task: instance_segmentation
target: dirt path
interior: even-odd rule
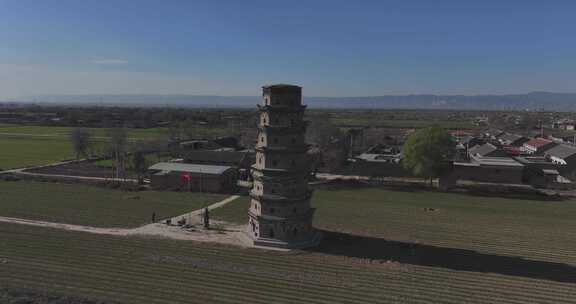
[[[191,223],[191,227],[185,229],[178,226],[170,226],[159,223],[150,224],[135,228],[104,228],[33,220],[5,217],[0,216],[0,222],[7,223],[29,225],[33,226],[89,233],[105,235],[122,236],[133,236],[154,237],[167,238],[179,240],[188,240],[226,244],[247,247],[249,246],[244,232],[245,226],[241,225],[233,225],[223,222],[215,221],[211,221],[212,226],[218,228],[207,230],[202,228],[200,216],[202,209],[174,217],[174,219],[183,217],[192,219]],[[240,197],[235,195],[227,198],[221,201],[208,206],[209,210],[222,207]]]
[[[83,176],[71,175],[51,174],[31,172],[24,171],[20,170],[12,173],[19,175],[24,175],[41,177],[54,178],[61,178],[81,180],[92,181],[108,181],[106,182],[114,181],[123,182],[138,183],[138,179],[124,178],[115,178],[95,177]]]

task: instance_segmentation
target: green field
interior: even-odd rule
[[[333,124],[343,126],[365,126],[383,128],[420,128],[434,125],[438,125],[444,128],[451,129],[472,129],[477,127],[473,123],[472,119],[468,118],[450,118],[448,113],[429,111],[388,111],[384,110],[364,111],[316,111],[312,110],[309,114],[310,120],[316,115],[327,115]]]
[[[0,124],[0,136],[22,136],[39,137],[62,138],[67,140],[74,127],[35,126],[27,126],[17,125],[1,126]],[[144,139],[163,138],[168,134],[165,128],[150,128],[148,129],[127,129],[128,137],[135,140],[138,139]],[[101,137],[104,138],[108,137],[107,133],[107,129],[103,128],[87,128],[93,136],[97,138]]]
[[[211,217],[217,220],[220,220],[236,224],[246,224],[248,220],[247,214],[248,210],[248,205],[250,201],[250,197],[244,196],[237,199],[226,205],[222,208],[214,209],[211,213]]]
[[[124,303],[430,303],[576,303],[576,246],[574,242],[576,230],[576,202],[550,202],[489,198],[455,194],[423,192],[403,192],[369,188],[341,190],[317,190],[314,197],[314,205],[317,209],[316,226],[324,230],[325,238],[320,247],[311,250],[290,252],[265,251],[193,242],[160,239],[113,237],[0,223],[0,286],[7,288],[27,287],[34,292],[65,295]],[[214,217],[241,222],[245,215],[248,199],[244,198],[212,213]]]
[[[574,303],[576,288],[573,280],[574,268],[557,264],[544,265],[551,271],[565,273],[551,279],[544,275],[530,274],[523,276],[502,273],[498,270],[488,272],[450,269],[450,264],[428,265],[417,259],[400,262],[374,259],[369,260],[322,252],[300,252],[290,253],[257,251],[191,242],[156,239],[109,237],[5,224],[0,224],[0,285],[6,287],[25,287],[41,293],[63,294],[124,303],[392,303]],[[497,263],[509,261],[498,256],[480,255],[468,261],[479,263]],[[531,267],[538,262],[510,260],[516,266]],[[410,256],[410,250],[402,249],[397,257]],[[449,258],[456,253],[445,253]]]
[[[38,137],[61,138],[68,140],[69,134],[76,128],[72,127],[37,126],[8,125],[0,125],[0,137],[5,136],[24,136],[37,138]],[[150,128],[146,129],[136,128],[128,128],[127,133],[128,139],[136,140],[164,139],[168,137],[168,128]],[[206,126],[197,126],[189,128],[188,132],[198,138],[220,136],[226,136],[231,134],[232,130],[223,127],[217,128]],[[87,128],[93,137],[97,139],[106,139],[108,136],[108,129],[104,128]],[[238,129],[234,131],[240,132]]]
[[[6,125],[0,125],[0,170],[4,170],[18,168],[41,165],[74,158],[74,153],[70,142],[69,135],[74,128],[70,127],[34,126]],[[145,140],[164,139],[168,139],[168,132],[166,128],[152,128],[148,129],[127,129],[128,138],[132,141]],[[226,129],[220,128],[198,127],[197,130],[189,131],[199,137],[203,137],[231,135]],[[97,146],[108,139],[107,129],[101,128],[89,128],[92,135],[92,139]]]
[[[494,254],[513,255],[559,262],[576,263],[576,243],[570,240],[576,239],[576,201],[555,202],[494,198],[446,193],[388,191],[379,189],[364,189],[360,190],[319,191],[314,195],[314,205],[317,209],[317,225],[325,229],[387,238],[396,240],[428,244],[453,248],[470,249]],[[430,207],[435,211],[425,211]]]
[[[422,128],[432,126],[438,126],[449,129],[471,129],[476,127],[472,123],[468,122],[456,121],[440,120],[436,121],[430,120],[388,120],[375,117],[367,120],[363,119],[362,120],[355,118],[336,118],[332,119],[332,122],[337,125],[366,126],[384,128]]]
[[[0,126],[0,170],[2,170],[41,165],[74,158],[75,156],[69,139],[69,135],[73,128],[68,127],[26,126],[19,126],[15,125],[7,126]],[[132,140],[160,138],[164,135],[164,129],[129,129],[128,135]],[[94,137],[94,141],[101,142],[106,140],[106,129],[90,129]]]
[[[318,190],[314,192],[313,205],[316,209],[315,226],[326,230],[414,243],[420,243],[506,255],[520,255],[526,257],[559,262],[576,262],[576,206],[576,201],[544,201],[487,197],[437,192],[410,192],[392,191],[374,188],[342,190]],[[243,204],[228,205],[217,211],[221,219],[236,222],[248,219],[236,216],[246,212],[248,205],[247,199]]]
[[[0,182],[0,216],[12,217],[102,227],[135,227],[149,222],[154,211],[157,215],[157,219],[170,217],[185,213],[224,199],[225,195],[190,193],[145,191],[135,192],[130,192],[72,184],[65,184],[30,182]]]
[[[74,158],[73,150],[69,141],[49,138],[26,138],[4,137],[0,135],[0,170],[2,170],[40,165]]]

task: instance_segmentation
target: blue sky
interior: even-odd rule
[[[260,85],[279,82],[301,84],[308,96],[359,96],[416,93],[439,93],[443,94],[520,93],[534,91],[575,92],[576,76],[576,1],[518,1],[380,0],[374,1],[306,0],[298,1],[248,0],[244,1],[108,0],[0,0],[0,98],[28,95],[55,94],[105,94],[132,93],[246,95],[259,95]]]

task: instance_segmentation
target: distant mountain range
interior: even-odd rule
[[[304,97],[304,101],[310,108],[365,109],[431,109],[492,110],[538,110],[561,111],[576,111],[576,93],[531,92],[527,94],[495,95],[394,95],[363,97]],[[18,100],[25,102],[83,105],[154,106],[213,108],[248,108],[253,107],[260,101],[260,97],[254,96],[213,96],[191,95],[129,95],[48,95],[23,98]]]

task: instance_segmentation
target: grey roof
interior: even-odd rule
[[[475,157],[477,158],[473,158],[473,161],[481,165],[482,166],[496,166],[517,167],[524,167],[524,165],[520,163],[509,157]]]
[[[471,148],[469,151],[470,154],[475,155],[477,154],[483,156],[499,149],[495,146],[491,144],[487,143],[488,144],[481,145],[477,145]]]
[[[515,160],[521,163],[526,165],[531,164],[553,164],[550,160],[545,157],[541,156],[538,156],[534,157],[513,157]]]
[[[542,170],[544,174],[549,175],[559,175],[559,174],[558,170],[552,169],[544,169]]]
[[[507,141],[513,142],[520,139],[524,138],[523,136],[515,134],[509,133],[507,133],[500,136],[499,139]]]
[[[175,171],[176,172],[189,172],[207,174],[222,174],[227,170],[232,168],[228,166],[206,165],[190,164],[177,163],[161,162],[149,167],[149,170],[159,170],[167,172]]]
[[[575,154],[576,154],[576,147],[568,146],[569,145],[560,144],[550,149],[545,152],[546,155],[552,156],[563,159],[567,158]]]
[[[497,129],[492,129],[488,131],[487,130],[487,134],[489,134],[491,136],[498,137],[503,135],[504,133],[504,131]]]
[[[470,143],[472,141],[477,139],[476,137],[472,136],[465,136],[460,139],[461,144],[462,143]]]
[[[392,155],[384,154],[363,153],[359,155],[355,158],[361,159],[366,161],[377,162],[383,162],[390,163],[395,162],[395,163],[399,162],[401,155],[399,154]]]

